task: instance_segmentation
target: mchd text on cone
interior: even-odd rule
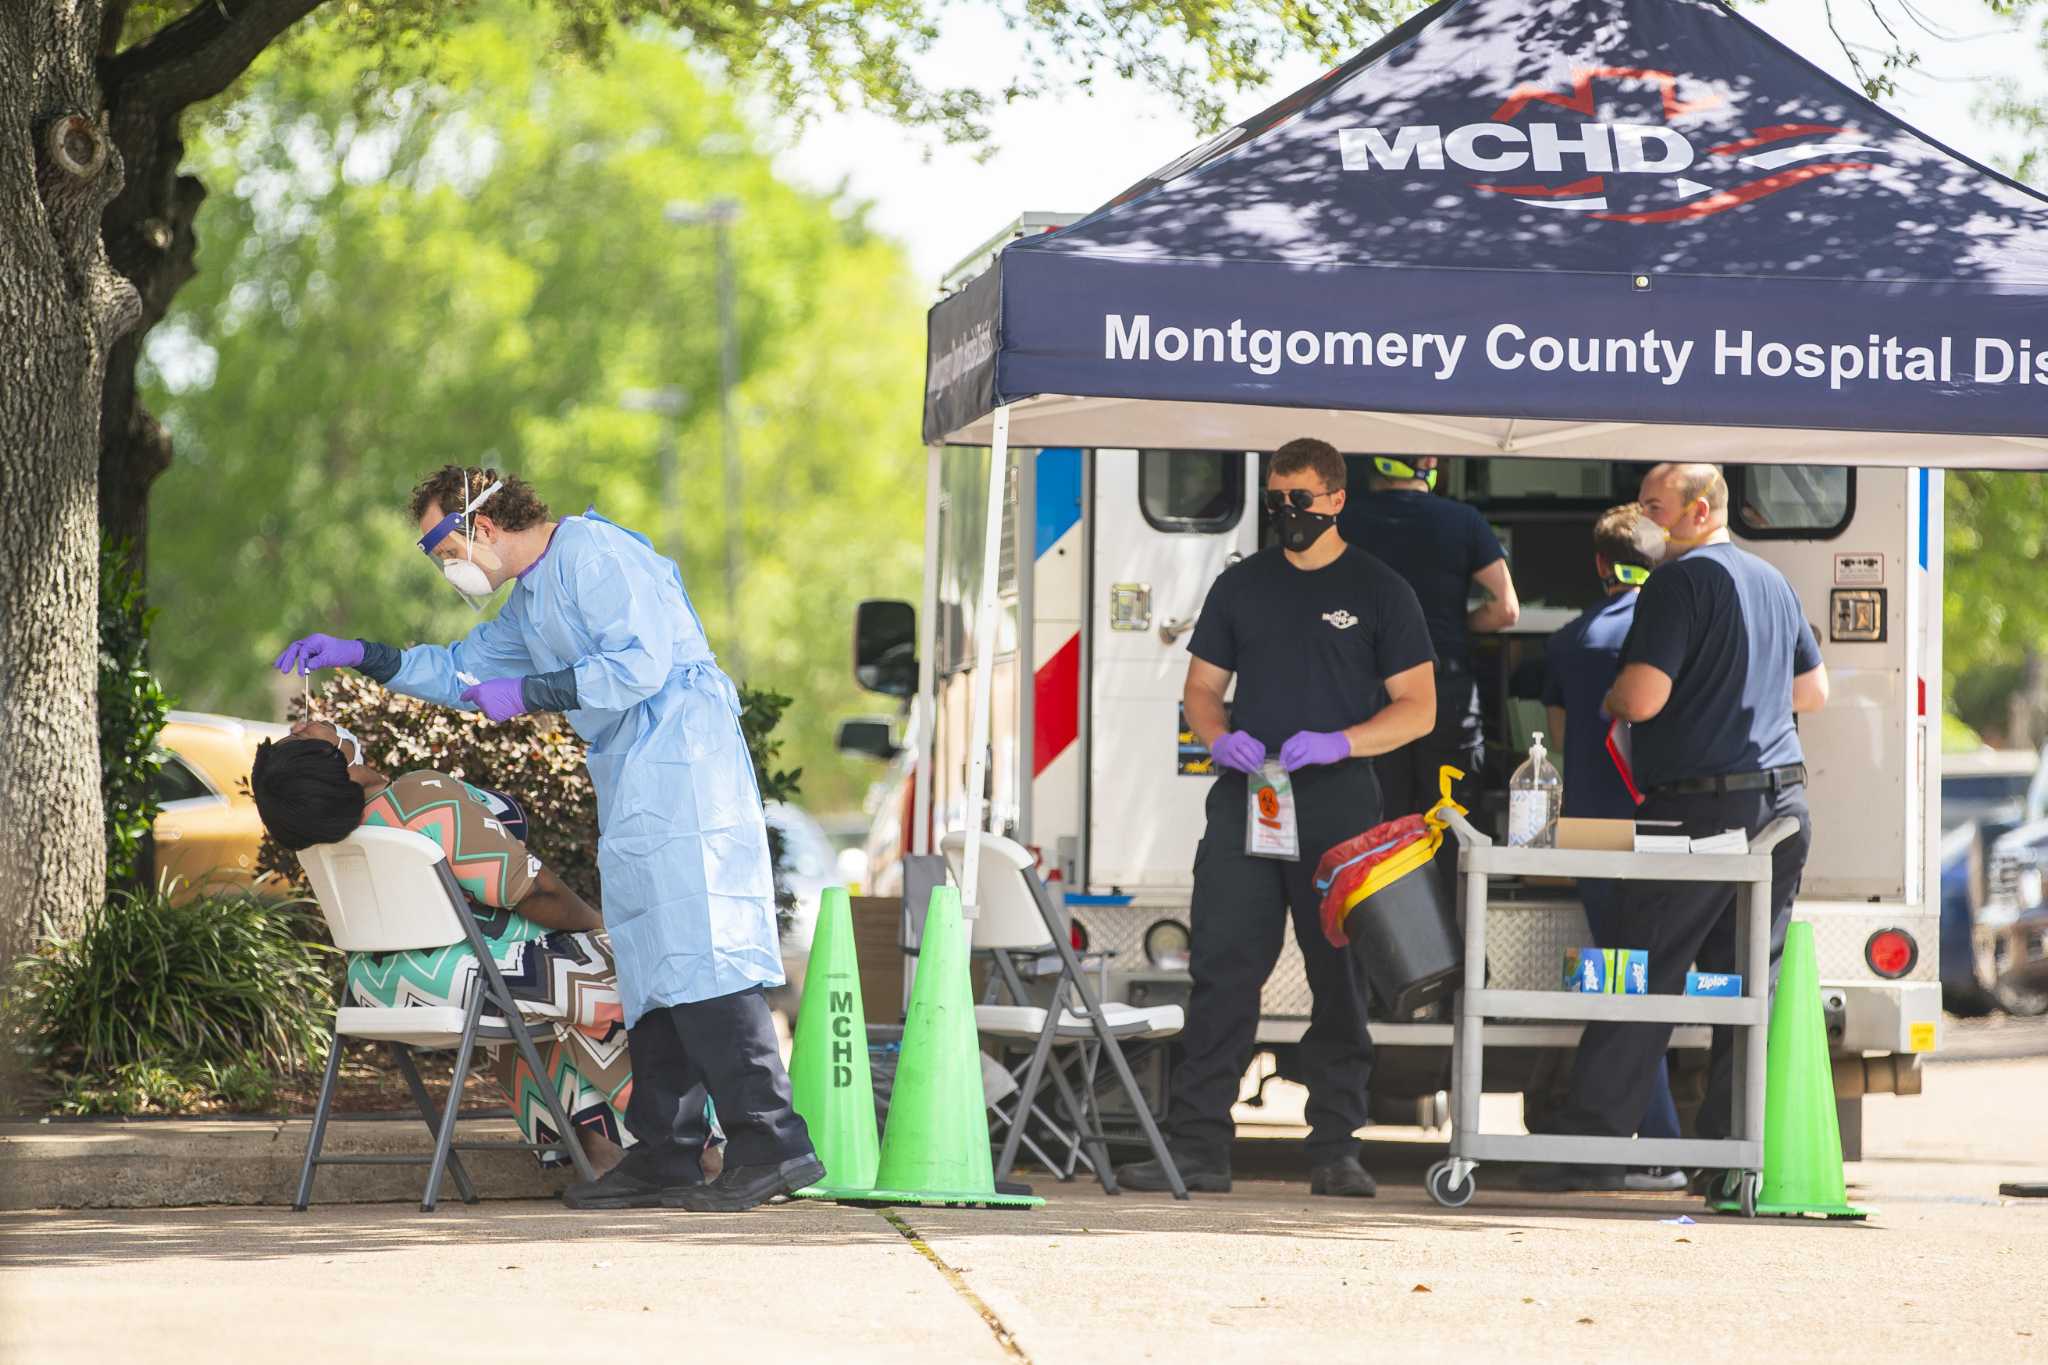
[[[968,947],[957,888],[942,885],[933,891],[926,919],[874,1190],[838,1196],[845,1202],[1039,1207],[1043,1199],[996,1193],[968,962]]]
[[[1761,1215],[1863,1218],[1870,1212],[1847,1204],[1841,1147],[1812,924],[1797,921],[1789,927],[1779,983],[1770,1016],[1762,1183],[1755,1211]],[[1723,1201],[1714,1206],[1719,1211],[1738,1211],[1740,1205]]]
[[[827,1176],[799,1194],[825,1199],[870,1189],[874,1184],[879,1157],[878,1125],[850,903],[844,888],[828,888],[823,892],[794,1035],[790,1072],[794,1108],[804,1119]]]

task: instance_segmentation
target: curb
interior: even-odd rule
[[[177,1207],[198,1205],[289,1206],[295,1192],[310,1130],[309,1118],[254,1120],[213,1119],[0,1124],[0,1211]],[[312,1204],[419,1202],[425,1181],[425,1166],[323,1166],[315,1175]],[[544,1172],[533,1155],[515,1150],[466,1153],[464,1163],[483,1199],[555,1198],[570,1181],[569,1172]],[[330,1120],[322,1155],[430,1154],[432,1139],[424,1124],[409,1115],[400,1119]],[[517,1128],[508,1118],[461,1120],[456,1141],[517,1140]],[[443,1202],[459,1203],[452,1182],[444,1179]]]

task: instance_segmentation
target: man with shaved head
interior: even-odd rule
[[[1658,529],[1658,567],[1643,586],[1604,713],[1631,724],[1634,774],[1645,797],[1638,819],[1678,822],[1693,837],[1738,827],[1753,837],[1780,816],[1794,818],[1799,831],[1774,849],[1771,965],[1773,982],[1810,841],[1803,756],[1793,716],[1824,705],[1829,683],[1814,634],[1790,585],[1776,568],[1732,544],[1728,530],[1728,484],[1717,466],[1704,464],[1663,464],[1647,473],[1639,490],[1642,508]],[[1735,973],[1736,888],[1725,884],[1622,881],[1609,919],[1618,943],[1648,950],[1651,994],[1680,994],[1688,968]],[[1564,1132],[1627,1137],[1635,1132],[1650,1094],[1653,1062],[1667,1049],[1672,1025],[1595,1023],[1587,1025],[1577,1051],[1570,1098],[1559,1124]],[[1728,1137],[1732,1121],[1732,1030],[1715,1028],[1708,1091],[1697,1125],[1701,1137]],[[1622,1188],[1624,1173],[1620,1166],[1542,1166],[1527,1171],[1524,1183],[1543,1189]]]

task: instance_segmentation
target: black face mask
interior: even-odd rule
[[[1282,547],[1286,550],[1298,553],[1305,551],[1317,542],[1337,521],[1335,514],[1319,514],[1289,505],[1276,509],[1277,527]]]

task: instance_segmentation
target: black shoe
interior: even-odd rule
[[[1173,1156],[1175,1166],[1188,1192],[1229,1193],[1233,1187],[1229,1166],[1205,1163],[1194,1157],[1175,1152]],[[1114,1176],[1120,1186],[1135,1191],[1171,1191],[1164,1165],[1157,1158],[1116,1167]]]
[[[1527,1190],[1551,1192],[1578,1191],[1606,1191],[1623,1189],[1626,1176],[1624,1168],[1618,1165],[1583,1165],[1539,1164],[1525,1167],[1520,1176],[1520,1186]]]
[[[702,1185],[702,1181],[667,1179],[633,1160],[633,1154],[629,1154],[601,1178],[572,1185],[562,1194],[565,1206],[572,1209],[597,1210],[662,1207],[665,1195]]]
[[[698,1212],[741,1212],[817,1183],[826,1175],[826,1168],[813,1152],[772,1165],[730,1166],[713,1182],[669,1191],[662,1201],[666,1206]]]
[[[1312,1166],[1310,1188],[1311,1195],[1360,1198],[1370,1198],[1376,1196],[1377,1188],[1375,1178],[1363,1167],[1356,1153],[1347,1155]]]

